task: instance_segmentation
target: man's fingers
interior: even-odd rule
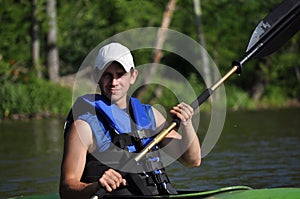
[[[111,192],[112,190],[112,189],[106,180],[102,178],[100,178],[99,181],[101,183],[102,187],[104,187],[107,192]]]
[[[126,180],[124,179],[122,179],[122,185],[125,186],[126,186]]]
[[[170,112],[173,114],[174,114],[180,119],[183,121],[187,121],[187,120],[191,119],[192,115],[193,115],[193,111],[192,107],[191,107],[188,105],[182,102],[183,103],[181,103],[174,107],[173,108]]]
[[[109,192],[110,192],[116,189],[122,184],[124,186],[126,186],[126,180],[122,178],[121,174],[112,169],[108,169],[110,170],[105,171],[103,175],[99,180],[99,181],[104,188]]]

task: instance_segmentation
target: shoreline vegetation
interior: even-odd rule
[[[64,113],[66,114],[61,114],[53,113],[49,111],[43,111],[45,112],[31,113],[15,113],[10,115],[6,117],[1,117],[0,122],[2,121],[6,121],[13,120],[11,121],[18,120],[25,120],[44,119],[54,118],[65,119],[67,116],[68,112]],[[247,108],[243,107],[237,108],[238,109],[234,108],[227,107],[227,111],[231,112],[240,111],[238,110],[251,111],[271,110],[289,109],[292,108],[300,108],[300,102],[296,99],[292,99],[285,103],[287,104],[275,106],[277,105],[269,105],[271,106],[265,105],[259,105],[258,104],[256,108]],[[205,112],[208,110],[202,110]]]
[[[45,80],[39,79],[34,79],[33,81],[24,83],[18,83],[4,82],[0,89],[0,120],[26,120],[35,119],[58,118],[65,118],[72,105],[72,82],[68,76],[68,80],[62,79],[58,85]],[[300,99],[291,99],[278,95],[268,96],[264,96],[261,100],[256,102],[248,96],[246,92],[229,85],[226,89],[227,111],[237,111],[239,110],[254,111],[269,109],[277,109],[300,108]],[[163,93],[159,98],[153,100],[150,87],[148,94],[143,97],[142,102],[148,102],[150,101],[154,104],[160,104],[167,109],[171,108],[172,104],[176,103],[174,96],[169,96],[168,92]],[[205,102],[200,107],[201,111],[206,112],[210,110],[210,102]],[[201,90],[199,92],[200,95]]]

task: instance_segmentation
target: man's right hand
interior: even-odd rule
[[[107,192],[111,192],[116,189],[122,185],[122,186],[126,186],[126,180],[122,178],[121,174],[116,171],[112,169],[107,169],[109,170],[105,171],[101,178],[99,178],[99,182],[101,185],[101,186],[105,188]]]

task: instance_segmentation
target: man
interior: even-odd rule
[[[127,154],[138,153],[166,124],[166,120],[160,112],[149,105],[140,104],[138,100],[127,95],[127,91],[137,78],[138,72],[135,68],[133,58],[128,48],[118,43],[110,43],[99,50],[96,60],[95,72],[95,78],[101,90],[101,95],[85,95],[75,102],[73,108],[73,114],[65,131],[65,140],[64,153],[61,168],[60,193],[61,198],[89,198],[102,187],[107,193],[120,195],[145,194],[175,194],[176,192],[172,186],[161,165],[159,155],[159,147],[163,147],[166,152],[174,157],[178,157],[179,161],[185,165],[192,167],[199,166],[201,162],[201,156],[200,145],[191,121],[193,110],[188,104],[181,103],[171,109],[170,113],[181,120],[180,128],[183,130],[181,135],[174,130],[170,132],[164,140],[153,150],[153,154],[131,168],[132,170],[125,170],[125,176],[121,166],[115,166],[117,160],[122,165],[128,158]],[[185,152],[180,151],[184,146],[188,146]],[[81,110],[74,115],[76,107]]]

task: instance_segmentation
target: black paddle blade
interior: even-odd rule
[[[277,50],[296,33],[300,30],[300,0],[285,0],[280,4],[272,10],[272,12],[261,21],[253,32],[244,57],[248,59],[251,58],[260,58],[270,54]]]

